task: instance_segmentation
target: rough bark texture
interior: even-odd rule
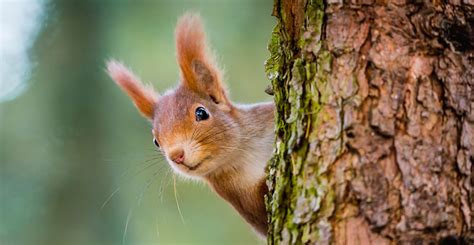
[[[389,244],[394,243],[421,244],[459,241],[474,242],[472,174],[474,161],[474,3],[470,0],[427,1],[321,0],[275,0],[273,15],[278,19],[269,47],[271,56],[266,65],[268,75],[271,80],[277,108],[275,155],[270,164],[268,184],[270,192],[267,201],[270,224],[268,239],[269,244]]]

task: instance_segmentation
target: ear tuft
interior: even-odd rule
[[[117,84],[123,91],[127,93],[141,113],[147,118],[152,119],[156,102],[158,96],[151,87],[144,85],[136,75],[135,75],[121,63],[114,60],[107,61],[107,71],[109,75]]]
[[[201,19],[199,15],[192,13],[185,13],[178,21],[175,33],[176,37],[177,58],[181,73],[182,84],[192,90],[200,94],[205,95],[220,103],[229,103],[222,80],[222,75],[220,70],[215,63],[213,55],[209,52]]]
[[[212,57],[208,57],[206,39],[201,19],[199,15],[191,13],[187,13],[180,18],[175,31],[176,39],[177,57],[181,72],[182,77],[188,86],[192,89],[197,90],[199,86],[195,72],[194,67],[195,62],[198,62],[204,66],[209,67],[214,67],[213,61]],[[210,73],[214,72],[216,76],[218,71],[210,71]]]

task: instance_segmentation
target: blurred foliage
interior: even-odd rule
[[[267,82],[262,64],[268,55],[266,47],[274,22],[271,16],[272,1],[172,1],[83,1],[47,1],[45,20],[42,31],[31,52],[32,60],[36,65],[30,80],[30,88],[14,100],[0,104],[0,244],[7,244],[231,244],[257,244],[261,242],[249,227],[229,205],[215,195],[203,183],[192,183],[172,174],[167,164],[156,152],[152,143],[151,128],[148,122],[141,118],[126,96],[117,88],[104,72],[104,60],[113,57],[123,61],[145,80],[151,82],[159,92],[175,85],[178,77],[174,46],[174,28],[177,18],[187,10],[199,11],[204,20],[210,41],[226,71],[227,83],[234,101],[249,103],[272,99],[263,92]],[[8,8],[8,1],[2,1],[1,7]],[[178,203],[182,214],[182,220],[177,207]]]

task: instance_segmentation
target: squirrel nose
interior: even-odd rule
[[[170,153],[170,159],[174,162],[178,164],[182,164],[184,161],[184,151],[181,149],[177,149],[179,150],[174,150],[174,151]]]

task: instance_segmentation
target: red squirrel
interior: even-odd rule
[[[264,200],[264,196],[268,191],[266,184],[265,167],[272,154],[274,138],[274,104],[270,102],[248,105],[235,104],[230,101],[223,83],[222,73],[208,50],[205,35],[200,17],[195,14],[186,14],[179,19],[175,32],[177,56],[180,71],[180,81],[177,87],[161,95],[156,94],[151,87],[144,86],[140,79],[123,65],[113,60],[108,62],[107,71],[120,88],[130,97],[142,115],[151,121],[153,126],[153,142],[164,154],[171,167],[177,172],[186,176],[203,180],[220,196],[231,204],[241,215],[264,238],[267,232],[267,217]]]

